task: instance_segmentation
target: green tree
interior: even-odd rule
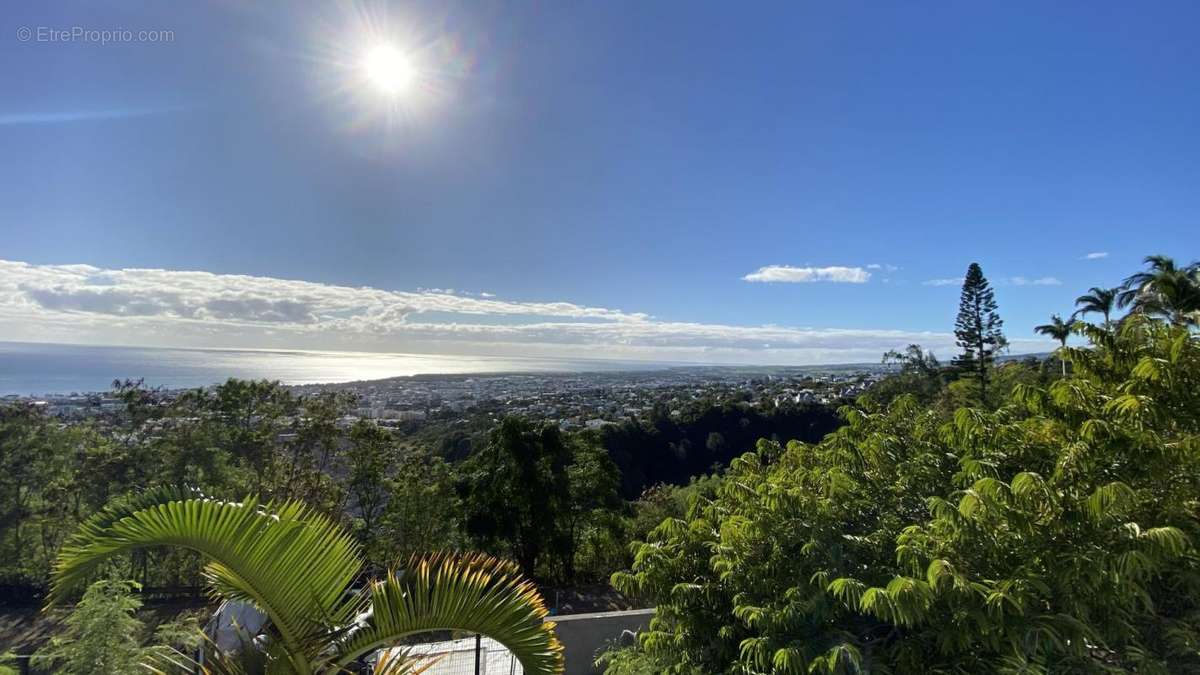
[[[111,476],[96,465],[95,458],[113,447],[99,436],[91,425],[64,426],[58,420],[47,415],[41,407],[22,403],[0,406],[0,577],[7,583],[39,587],[47,577],[57,547],[74,526],[95,506],[91,500],[106,489]],[[120,461],[123,469],[128,462]],[[127,475],[120,469],[119,476]]]
[[[993,292],[978,263],[971,263],[965,276],[961,292],[959,310],[955,326],[957,345],[962,350],[953,363],[976,382],[979,388],[979,398],[986,406],[989,375],[996,354],[1006,347],[1007,343],[1002,332],[1003,323],[998,314]]]
[[[927,351],[917,344],[911,344],[903,352],[892,350],[885,353],[882,358],[882,364],[899,368],[900,370],[881,380],[870,388],[870,395],[885,403],[905,394],[913,395],[922,403],[930,403],[940,395],[945,386],[945,381],[940,363],[932,351]]]
[[[387,473],[392,462],[394,451],[394,440],[390,432],[369,421],[361,420],[350,429],[348,446],[345,458],[347,466],[346,490],[349,495],[351,513],[361,520],[361,527],[357,530],[360,541],[368,551],[374,550],[370,543],[378,536],[378,522],[386,507],[388,494]]]
[[[343,509],[345,494],[329,475],[333,460],[345,437],[338,424],[353,397],[341,392],[322,392],[315,395],[302,397],[292,403],[297,407],[298,419],[291,425],[292,439],[287,445],[288,462],[279,464],[287,479],[282,487],[275,486],[273,493],[279,498],[300,499],[331,514],[339,513]]]
[[[285,489],[281,475],[282,459],[277,451],[279,435],[285,432],[285,419],[295,412],[295,399],[278,382],[231,379],[211,390],[199,390],[192,392],[181,402],[185,408],[193,408],[203,418],[213,441],[230,454],[245,470],[252,483],[248,487],[253,494],[267,494],[274,496]]]
[[[534,575],[548,553],[563,554],[566,549],[563,518],[570,505],[570,481],[568,471],[572,453],[557,427],[553,425],[535,426],[524,420],[510,417],[503,420],[490,436],[488,446],[465,463],[463,470],[468,533],[484,548],[502,551],[516,559],[527,574]]]
[[[1177,325],[1200,325],[1200,262],[1181,267],[1170,257],[1161,255],[1151,255],[1143,261],[1149,266],[1148,270],[1136,273],[1125,279],[1117,299],[1119,307],[1129,307],[1132,312],[1157,317],[1161,317]]]
[[[705,448],[711,453],[720,453],[726,448],[726,442],[724,437],[720,432],[714,431],[708,434],[705,443]]]
[[[28,530],[39,504],[38,498],[44,475],[42,460],[50,450],[47,446],[47,426],[40,410],[30,405],[13,405],[0,409],[0,545],[5,553],[6,571],[11,577],[21,577],[33,571],[23,568],[22,561],[30,560],[33,543]]]
[[[296,502],[260,504],[254,497],[236,503],[214,500],[189,490],[161,489],[110,505],[84,523],[62,550],[56,564],[50,602],[57,603],[113,556],[130,550],[156,546],[179,546],[198,552],[208,560],[204,571],[214,593],[228,600],[252,603],[269,618],[262,650],[280,673],[337,673],[376,650],[394,645],[412,635],[435,630],[459,630],[482,633],[497,640],[514,654],[527,673],[561,673],[563,665],[562,650],[535,586],[520,578],[514,565],[482,555],[437,555],[414,559],[403,569],[389,571],[383,579],[370,581],[360,592],[349,592],[365,565],[351,536],[325,517]],[[215,662],[228,661],[228,655],[214,654]]]
[[[1050,323],[1036,326],[1034,331],[1052,338],[1060,342],[1060,348],[1065,349],[1067,341],[1071,334],[1074,323],[1074,319],[1064,321],[1061,316],[1057,314],[1052,314]],[[1067,372],[1066,359],[1065,355],[1061,360],[1063,378],[1067,376]]]
[[[596,439],[577,440],[568,470],[568,508],[563,520],[562,534],[564,550],[562,556],[565,577],[568,582],[575,582],[577,567],[576,561],[581,542],[586,539],[597,540],[601,533],[596,531],[614,525],[611,518],[622,505],[619,495],[620,475],[615,463],[610,459]],[[615,569],[610,567],[604,575]]]
[[[60,634],[55,636],[34,655],[33,666],[53,668],[54,672],[70,675],[89,675],[93,673],[104,673],[110,675],[132,675],[146,672],[141,665],[150,658],[151,650],[140,646],[145,627],[135,615],[142,602],[131,594],[139,585],[127,581],[101,580],[91,584],[66,619],[66,629]]]
[[[1091,287],[1087,293],[1076,298],[1075,304],[1078,308],[1072,317],[1074,317],[1091,313],[1097,313],[1102,315],[1104,319],[1103,326],[1108,330],[1111,326],[1111,315],[1116,307],[1117,300],[1120,288],[1113,288]]]
[[[374,537],[376,560],[401,560],[415,553],[432,550],[453,550],[467,545],[463,531],[465,516],[462,503],[455,489],[453,468],[439,457],[419,450],[408,450],[401,454],[394,474],[387,482],[388,490],[386,507],[380,520],[378,536]]]

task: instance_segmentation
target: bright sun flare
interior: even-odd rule
[[[389,45],[381,45],[374,48],[366,55],[363,64],[367,78],[376,86],[385,93],[392,95],[400,93],[410,85],[415,76],[415,71],[409,59],[397,49]]]

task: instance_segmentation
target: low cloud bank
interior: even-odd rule
[[[154,269],[106,269],[85,265],[38,265],[0,260],[0,339],[173,346],[285,348],[638,359],[688,362],[797,364],[875,362],[884,351],[917,342],[946,357],[954,351],[953,334],[936,332],[731,325],[659,320],[643,313],[564,302],[507,301],[487,294],[450,293],[437,289],[413,292],[342,286],[268,277]],[[1014,352],[1047,350],[1045,341],[1014,340]],[[815,268],[825,275],[847,275],[850,268]]]

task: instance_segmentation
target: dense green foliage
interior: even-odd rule
[[[1060,348],[1070,374],[1048,379],[1046,371],[1014,362],[995,367],[991,378],[1010,370],[1011,385],[995,388],[993,406],[945,407],[954,397],[950,387],[927,405],[917,400],[931,376],[912,353],[907,374],[918,395],[900,394],[885,403],[870,395],[843,409],[847,425],[817,444],[763,442],[731,464],[712,499],[696,499],[685,517],[665,519],[635,551],[635,564],[613,578],[614,585],[659,607],[651,629],[610,664],[610,672],[636,672],[637,663],[659,663],[662,670],[681,673],[1196,672],[1200,665],[1200,338],[1178,322],[1161,322],[1136,313],[1111,329],[1083,324],[1074,328],[1090,346]]]
[[[220,495],[260,492],[274,499],[301,499],[323,513],[340,515],[347,507],[347,483],[344,478],[347,459],[341,452],[361,439],[349,438],[336,424],[349,402],[340,396],[296,397],[275,383],[232,381],[211,390],[195,390],[166,403],[158,394],[131,383],[120,383],[115,391],[126,407],[108,416],[68,425],[44,414],[40,408],[18,404],[0,407],[0,499],[5,516],[0,522],[0,577],[16,589],[44,586],[52,561],[67,534],[110,501],[129,492],[161,485],[189,484]],[[197,584],[200,567],[197,556],[177,551],[146,550],[132,554],[124,561],[121,575],[151,586]]]
[[[373,569],[382,569],[419,552],[470,548],[523,559],[526,574],[551,583],[599,581],[630,562],[628,542],[648,532],[641,493],[660,483],[686,485],[691,477],[722,465],[761,436],[817,440],[837,425],[836,415],[825,406],[786,407],[764,411],[743,402],[697,400],[672,414],[661,406],[645,419],[585,432],[542,431],[541,422],[508,422],[545,436],[561,449],[559,459],[538,465],[530,475],[548,488],[537,504],[506,502],[505,492],[527,501],[535,497],[515,476],[530,469],[519,445],[505,445],[504,425],[485,413],[391,430],[368,421],[346,424],[357,403],[341,393],[301,396],[275,383],[231,380],[223,385],[170,398],[130,382],[118,383],[115,393],[125,406],[95,418],[65,423],[35,405],[0,405],[0,599],[33,603],[46,586],[52,561],[67,534],[114,498],[142,488],[186,484],[216,495],[260,494],[267,500],[297,499],[350,529]],[[194,587],[201,583],[202,563],[197,555],[171,548],[133,551],[118,562],[114,573],[149,587]],[[505,509],[524,509],[525,521],[513,520]],[[487,527],[487,514],[506,514]],[[518,556],[518,547],[529,544],[531,554]]]

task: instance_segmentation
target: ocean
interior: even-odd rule
[[[108,391],[114,379],[144,379],[146,385],[173,388],[190,388],[217,384],[229,378],[277,380],[285,384],[333,383],[427,374],[546,372],[583,372],[649,370],[664,368],[664,364],[630,361],[378,353],[275,350],[197,349],[66,345],[60,344],[0,342],[0,395],[38,395]]]

